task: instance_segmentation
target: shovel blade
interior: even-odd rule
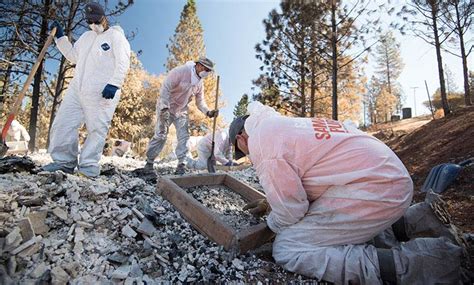
[[[1,141],[0,144],[0,158],[4,157],[6,154],[8,150],[8,147],[4,141]]]
[[[207,163],[207,168],[209,173],[214,173],[216,172],[215,168],[216,162],[214,155],[213,154],[208,158]]]

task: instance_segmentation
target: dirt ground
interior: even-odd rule
[[[431,168],[441,163],[458,163],[470,158],[474,158],[474,106],[462,109],[444,118],[438,119],[422,125],[414,130],[399,128],[395,131],[389,128],[374,135],[385,141],[397,154],[407,167],[412,177],[415,187],[415,193],[414,200],[418,202],[424,199],[424,194],[420,190]],[[458,178],[443,195],[448,204],[454,223],[465,232],[474,233],[474,164],[463,169]],[[474,260],[474,249],[470,249],[471,260]],[[408,124],[411,128],[414,124]]]

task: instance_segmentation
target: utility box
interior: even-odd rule
[[[400,119],[400,115],[392,115],[391,118],[392,123],[393,122],[401,120]]]
[[[403,119],[407,119],[412,117],[412,113],[411,108],[402,108],[402,113]]]

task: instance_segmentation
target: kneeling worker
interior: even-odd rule
[[[216,132],[214,140],[215,141],[214,154],[216,161],[220,162],[223,166],[231,166],[236,164],[232,162],[232,151],[231,144],[229,139],[228,130],[222,130],[217,132]],[[211,155],[212,141],[212,132],[201,139],[198,144],[197,148],[198,156],[198,160],[190,160],[188,163],[188,168],[195,169],[204,169],[207,167],[207,163],[208,159]]]
[[[413,185],[409,174],[402,162],[385,144],[353,127],[333,120],[310,118],[293,118],[282,116],[269,107],[255,101],[248,106],[249,116],[235,118],[230,127],[230,138],[235,147],[235,159],[249,155],[266,195],[266,200],[255,201],[244,208],[256,214],[268,213],[267,226],[277,234],[273,246],[273,258],[287,270],[337,284],[381,284],[385,282],[411,284],[457,283],[460,279],[460,264],[462,248],[456,244],[455,237],[436,217],[427,202],[409,208],[413,194]],[[403,243],[379,238],[389,231],[393,236],[413,238],[424,232],[431,232],[433,237],[415,238]],[[370,243],[377,236],[379,241]]]

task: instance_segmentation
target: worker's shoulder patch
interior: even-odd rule
[[[110,48],[109,44],[105,43],[104,42],[101,46],[101,48],[105,51],[109,50]]]

